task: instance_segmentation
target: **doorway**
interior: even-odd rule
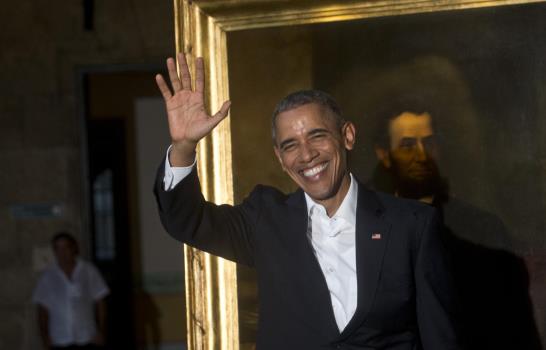
[[[108,314],[107,349],[152,349],[156,350],[185,349],[185,335],[184,274],[182,245],[171,239],[162,231],[151,190],[156,169],[169,144],[166,120],[163,104],[154,82],[154,73],[160,71],[159,67],[94,67],[82,73],[82,95],[87,157],[87,173],[86,184],[88,196],[90,258],[100,270],[111,290],[111,294],[107,299]]]

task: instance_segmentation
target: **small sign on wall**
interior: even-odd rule
[[[59,218],[64,215],[64,204],[60,202],[50,202],[48,203],[32,203],[16,204],[10,205],[10,210],[12,218],[16,220],[43,219],[48,219]]]

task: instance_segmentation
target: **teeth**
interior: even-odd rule
[[[313,176],[319,173],[325,169],[327,165],[327,163],[321,165],[319,165],[310,169],[304,170],[303,173],[304,176],[309,177]]]

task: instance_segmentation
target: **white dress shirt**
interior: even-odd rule
[[[70,280],[56,263],[43,272],[34,291],[32,299],[34,303],[42,306],[47,309],[49,318],[49,333],[53,346],[82,345],[90,343],[97,332],[94,309],[95,302],[103,298],[108,294],[109,290],[97,269],[91,263],[78,259]]]
[[[330,292],[331,301],[336,321],[340,332],[344,329],[354,314],[357,306],[357,285],[356,266],[355,243],[356,211],[358,192],[358,186],[351,173],[351,185],[337,212],[331,218],[327,214],[326,209],[312,200],[309,196],[305,194],[308,212],[308,235],[325,278]]]
[[[196,163],[196,158],[192,165],[187,167],[171,167],[169,158],[170,151],[172,147],[170,145],[167,151],[165,163],[164,180],[164,190],[167,191],[171,190],[181,181],[190,174],[192,170]]]
[[[356,211],[358,191],[358,186],[351,173],[351,183],[348,192],[337,211],[332,218],[328,217],[325,208],[321,205],[314,202],[309,196],[305,194],[308,212],[308,236],[326,280],[327,285],[330,292],[332,306],[337,324],[340,332],[344,329],[354,314],[357,304],[357,288],[355,242],[356,216]],[[168,148],[165,164],[164,189],[167,191],[172,189],[191,172],[195,165],[195,161],[190,167],[171,167]]]

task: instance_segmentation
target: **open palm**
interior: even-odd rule
[[[164,98],[168,117],[169,129],[173,147],[185,147],[189,149],[194,148],[198,141],[210,133],[218,123],[226,117],[230,106],[230,102],[226,101],[215,115],[211,116],[206,112],[204,104],[204,70],[202,58],[197,58],[196,63],[195,90],[192,90],[191,82],[191,78],[186,60],[184,54],[179,53],[178,57],[180,73],[180,77],[178,76],[174,59],[172,58],[167,59],[167,65],[169,76],[173,91],[170,90],[163,77],[159,74],[156,77],[157,84]]]

